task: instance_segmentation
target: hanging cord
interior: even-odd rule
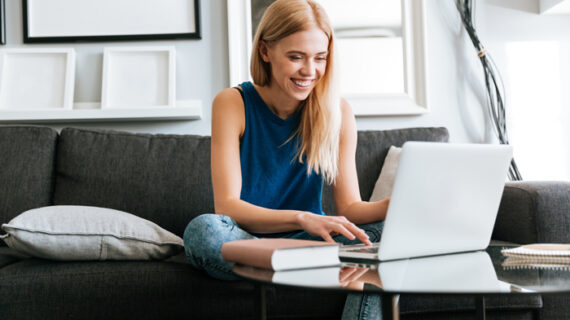
[[[487,50],[483,46],[478,37],[472,21],[473,13],[473,0],[456,0],[456,5],[461,17],[462,22],[476,50],[483,68],[487,93],[487,109],[493,123],[494,131],[498,139],[501,144],[509,144],[507,132],[505,112],[505,93],[504,85],[497,67]],[[510,164],[508,175],[511,181],[521,181],[522,177],[513,157]]]

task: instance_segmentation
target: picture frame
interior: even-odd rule
[[[153,108],[176,107],[175,81],[176,77],[175,56],[175,46],[170,46],[155,47],[104,47],[103,73],[102,83],[101,109]]]
[[[402,12],[403,53],[404,67],[402,71],[404,75],[404,93],[355,96],[346,97],[352,107],[354,114],[359,117],[380,116],[420,115],[428,112],[426,81],[425,6],[424,0],[401,0]],[[259,16],[257,12],[260,8],[252,8],[252,0],[227,0],[228,12],[228,35],[230,78],[230,87],[245,81],[251,80],[249,73],[249,59],[252,48],[252,15]]]
[[[136,0],[92,0],[88,1],[66,0],[22,0],[23,14],[23,37],[24,43],[43,43],[117,41],[192,39],[201,39],[200,16],[200,0],[148,0],[144,1]]]
[[[73,106],[74,83],[75,77],[75,52],[73,48],[44,48],[40,49],[0,49],[0,110],[71,110]]]
[[[5,0],[0,0],[0,44],[5,46],[6,42],[6,26],[5,7]]]

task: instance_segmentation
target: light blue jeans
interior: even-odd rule
[[[225,280],[236,280],[240,278],[232,272],[233,263],[224,261],[221,255],[221,247],[225,242],[246,239],[253,239],[264,235],[253,235],[241,229],[233,219],[227,216],[212,214],[203,214],[193,219],[186,228],[184,234],[184,243],[186,256],[190,263],[197,269],[204,270],[212,277]],[[348,320],[381,319],[381,297],[376,294],[350,293],[347,297],[343,313],[342,319]],[[372,242],[379,241],[384,221],[377,222],[358,226],[366,232]],[[283,237],[298,239],[323,241],[320,237],[313,236],[304,231],[284,234]],[[337,242],[344,244],[355,244],[361,242],[357,240],[350,240],[344,236],[339,235],[332,238]]]

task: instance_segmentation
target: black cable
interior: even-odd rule
[[[487,91],[487,109],[493,124],[495,134],[501,144],[509,144],[506,123],[506,113],[504,100],[505,98],[505,92],[504,85],[497,67],[479,39],[472,21],[473,13],[473,0],[456,0],[456,6],[461,18],[463,25],[469,36],[469,37],[478,53],[478,56],[481,62],[484,74],[486,91]],[[514,157],[511,161],[508,173],[509,179],[513,181],[518,181],[523,180],[515,161]]]

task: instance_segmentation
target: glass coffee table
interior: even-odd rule
[[[350,292],[365,292],[383,295],[382,311],[383,319],[399,319],[399,294],[448,294],[474,296],[476,303],[477,319],[485,319],[485,297],[496,295],[531,295],[555,293],[570,293],[570,266],[562,263],[556,264],[519,263],[503,256],[500,251],[506,246],[490,246],[484,251],[480,251],[376,263],[365,263],[354,261],[343,261],[341,266],[276,272],[238,264],[232,269],[237,275],[255,282],[259,291],[259,297],[257,314],[260,319],[266,319],[266,307],[265,288],[267,284],[330,290],[340,290]]]

